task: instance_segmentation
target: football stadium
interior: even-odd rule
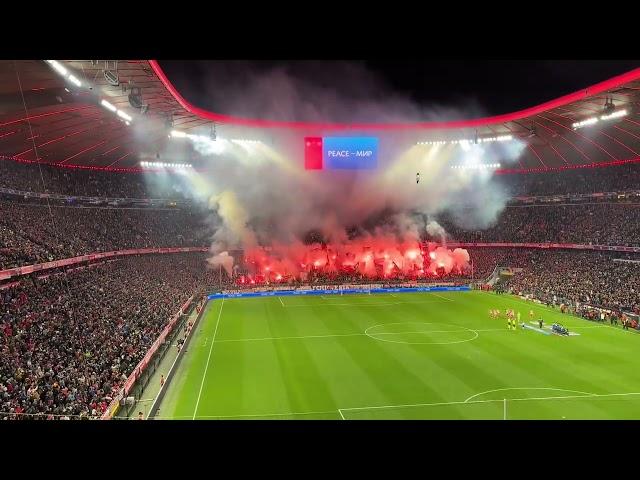
[[[244,69],[221,62],[169,62],[154,60],[1,60],[0,71],[0,418],[6,420],[219,420],[640,420],[640,378],[636,373],[640,334],[640,66],[573,86],[572,90],[510,111],[423,103],[394,89],[358,62],[332,64],[332,75],[345,79],[341,89],[326,86],[317,65],[296,62],[317,83],[300,81],[289,67]],[[189,85],[205,85],[197,96]]]

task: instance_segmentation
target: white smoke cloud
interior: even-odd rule
[[[230,256],[227,251],[223,251],[207,259],[208,263],[213,268],[218,266],[222,266],[226,272],[229,277],[232,277],[233,268],[234,264],[234,257]]]
[[[427,233],[433,238],[440,239],[441,242],[444,243],[446,242],[446,232],[444,228],[436,221],[432,220],[427,224],[426,229]]]
[[[447,212],[454,223],[465,228],[482,228],[492,223],[506,204],[509,195],[488,170],[451,169],[451,165],[467,165],[477,163],[500,163],[505,167],[517,160],[525,146],[523,142],[469,144],[465,149],[459,145],[415,146],[425,132],[352,132],[344,133],[378,136],[380,144],[378,169],[371,171],[304,171],[303,136],[308,135],[322,136],[336,132],[287,130],[264,131],[256,129],[233,127],[233,136],[239,138],[269,137],[269,141],[256,146],[242,146],[225,139],[225,130],[220,128],[216,142],[202,138],[191,144],[188,139],[172,139],[172,154],[194,150],[204,158],[208,171],[186,175],[180,190],[197,199],[204,199],[215,214],[211,220],[214,230],[212,253],[217,254],[238,247],[250,249],[258,245],[296,245],[309,230],[318,230],[327,241],[345,243],[352,226],[371,234],[392,232],[398,239],[409,238],[417,239],[426,230],[431,235],[444,241],[447,232],[435,219]],[[237,115],[285,120],[328,121],[405,122],[421,120],[447,120],[482,116],[482,112],[474,104],[467,109],[419,106],[407,98],[391,92],[385,84],[358,65],[344,64],[342,68],[345,88],[339,96],[335,90],[322,87],[320,73],[316,83],[298,80],[282,68],[257,75],[253,71],[226,84],[222,74],[209,94],[220,110]],[[420,183],[415,183],[416,173],[420,173]]]

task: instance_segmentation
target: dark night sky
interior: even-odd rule
[[[385,84],[385,89],[407,97],[426,108],[433,103],[441,105],[461,106],[470,101],[475,101],[487,115],[495,115],[530,107],[591,85],[640,66],[640,61],[625,60],[605,61],[577,60],[565,61],[527,61],[475,60],[436,60],[396,61],[362,60],[349,62],[366,69]],[[192,61],[162,61],[161,65],[170,79],[187,99],[198,106],[220,113],[236,114],[227,110],[207,92],[225,85],[216,85],[216,77],[229,79],[246,77],[247,66],[258,75],[283,67],[292,77],[334,89],[343,98],[350,98],[358,87],[330,77],[334,62],[328,61],[251,61],[247,62],[215,61]],[[291,118],[287,120],[306,120],[298,118]],[[240,62],[243,66],[242,70],[238,68]]]

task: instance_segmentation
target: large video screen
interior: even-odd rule
[[[377,168],[378,152],[378,138],[374,137],[305,137],[305,168],[312,170],[350,170],[373,169]]]

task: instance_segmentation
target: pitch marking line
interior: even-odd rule
[[[286,307],[282,300],[282,298],[278,296],[277,298],[278,298],[280,302],[283,307]]]
[[[373,339],[372,335],[364,333],[351,333],[347,334],[337,334],[319,335],[297,336],[265,337],[256,338],[228,339],[218,340],[218,343],[233,342],[266,341],[271,340],[298,339],[317,338],[347,337],[350,336],[366,336]],[[426,331],[390,332],[382,332],[374,335],[397,335],[404,334],[427,333],[448,333],[466,331],[464,330],[435,330],[433,331]],[[491,329],[467,329],[476,332],[490,332],[495,331],[508,332],[508,330],[501,328],[495,328]]]
[[[592,393],[573,390],[557,388],[543,387],[514,387],[510,388],[503,388],[485,391],[476,394],[471,396],[464,401],[464,403],[469,403],[470,400],[479,396],[489,393],[505,391],[518,390],[543,390],[558,391],[574,393],[584,394],[584,396],[590,396],[597,395]]]
[[[434,292],[429,292],[435,296],[451,302],[455,301],[451,299],[438,294]]]
[[[424,406],[437,406],[471,404],[490,403],[503,402],[505,399],[490,399],[486,400],[461,401],[451,402],[446,402],[424,403],[415,404],[393,405],[358,407],[340,408],[341,411],[363,410],[386,409],[391,409],[408,408]],[[506,399],[507,400],[511,402],[518,401],[538,401],[560,399],[591,398],[602,397],[629,396],[640,395],[640,392],[630,392],[626,393],[600,394],[577,395],[542,397],[514,398]]]
[[[284,305],[288,308],[306,307],[307,308],[311,307],[332,306],[345,306],[368,307],[373,307],[394,305],[407,304],[414,304],[437,303],[443,303],[443,300],[435,300],[431,301],[402,302],[396,302],[364,303],[322,303],[316,304],[294,305]],[[447,301],[452,301],[454,300],[444,299]]]
[[[335,410],[331,410],[329,411],[320,411],[298,412],[283,412],[275,413],[253,414],[222,415],[203,415],[196,417],[199,419],[221,419],[230,418],[253,417],[264,417],[287,416],[306,415],[329,414],[335,414]],[[162,417],[158,416],[153,419],[160,420],[167,420],[190,419],[190,416],[170,416]]]
[[[380,324],[374,325],[366,329],[364,333],[373,339],[393,343],[407,344],[444,345],[463,343],[474,340],[479,336],[478,331],[461,326],[456,330],[446,330],[436,331],[438,330],[413,332],[412,331],[406,332],[382,332],[378,334],[369,334],[369,330],[376,327],[391,325],[413,324],[420,325],[431,325],[436,324],[456,326],[457,325],[435,322],[396,322],[394,323]],[[476,335],[469,339],[446,342],[414,342],[390,340],[382,338],[377,338],[376,335],[414,333],[427,333],[466,332],[471,332]]]
[[[219,312],[214,333],[208,355],[207,361],[203,375],[198,395],[197,400],[192,419],[195,419],[201,396],[206,377],[207,372],[209,365],[211,357],[213,345],[214,345],[220,319],[224,304],[224,299],[223,297]]]
[[[341,409],[338,409],[338,411],[342,419],[342,420],[346,420],[343,414],[342,413]]]
[[[590,326],[588,325],[586,326],[573,326],[570,328],[574,329],[578,329],[576,328],[583,329],[602,328],[604,328],[608,326],[606,325],[594,325]]]

